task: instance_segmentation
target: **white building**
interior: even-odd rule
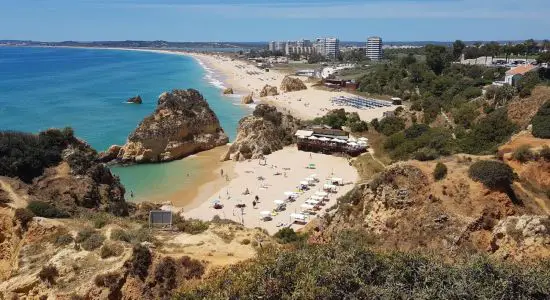
[[[369,37],[366,44],[366,56],[370,59],[374,61],[377,61],[382,59],[382,51],[383,43],[381,38],[379,37]]]
[[[328,58],[332,58],[332,59],[336,58],[340,51],[339,39],[335,38],[317,38],[315,43],[314,46],[316,52],[319,53]]]

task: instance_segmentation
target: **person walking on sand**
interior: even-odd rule
[[[255,202],[257,202],[258,204],[259,200],[259,196],[257,195],[255,195]]]
[[[224,173],[224,171],[225,170],[221,169],[220,170],[221,177],[223,177]]]
[[[253,209],[256,209],[256,204],[257,204],[255,200],[253,200],[252,205],[253,205]]]

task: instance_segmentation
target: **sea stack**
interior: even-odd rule
[[[190,89],[186,90],[175,90],[163,93],[159,98],[157,107],[153,114],[145,118],[128,138],[127,143],[120,148],[111,147],[108,154],[103,156],[108,160],[115,156],[113,152],[117,152],[115,162],[130,163],[148,163],[165,162],[175,160],[228,143],[228,138],[221,127],[217,117],[201,94],[197,90]]]
[[[224,95],[227,95],[234,94],[234,92],[232,88],[226,88],[223,92]]]
[[[138,104],[142,104],[142,99],[138,94],[138,96],[130,98],[127,101],[127,103]]]
[[[307,89],[307,87],[304,83],[303,81],[298,78],[294,78],[289,76],[286,76],[282,81],[281,85],[280,90],[284,92],[289,92],[303,90]]]

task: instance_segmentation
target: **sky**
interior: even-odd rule
[[[362,41],[373,35],[381,36],[385,41],[406,41],[503,40],[550,39],[550,0],[232,0],[0,0],[0,39],[12,39],[46,41],[155,40],[198,42],[205,41],[229,42],[310,39],[323,36],[333,36],[345,41]]]

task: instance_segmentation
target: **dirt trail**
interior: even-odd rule
[[[370,148],[369,147],[368,152],[372,158],[372,159],[378,163],[384,168],[388,167],[381,161],[375,157],[374,149]]]
[[[11,200],[12,200],[11,206],[15,208],[23,208],[27,206],[27,202],[26,199],[20,196],[15,192],[10,184],[0,178],[0,188],[6,192]]]

